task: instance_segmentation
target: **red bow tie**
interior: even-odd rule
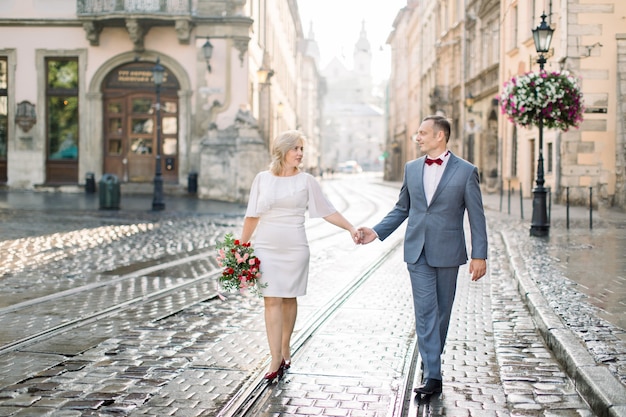
[[[427,165],[431,165],[434,163],[438,165],[440,165],[444,162],[443,161],[441,158],[431,159],[430,158],[426,158],[425,162]]]

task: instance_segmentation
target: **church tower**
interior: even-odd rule
[[[354,67],[354,72],[359,76],[371,78],[371,71],[372,53],[370,43],[367,38],[367,34],[365,28],[365,21],[363,21],[359,39],[355,45],[353,57]]]
[[[352,70],[346,67],[343,61],[336,57],[330,62],[323,72],[326,81],[327,91],[324,101],[323,150],[322,166],[340,171],[355,161],[365,171],[382,171],[382,164],[380,158],[385,138],[385,122],[384,111],[377,104],[378,98],[373,95],[373,79],[371,71],[372,59],[372,52],[363,21],[359,38],[354,47]]]

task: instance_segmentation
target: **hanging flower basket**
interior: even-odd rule
[[[536,126],[542,121],[544,127],[566,131],[572,127],[578,127],[583,118],[584,109],[583,96],[577,79],[566,72],[530,72],[518,77],[514,77],[504,84],[504,88],[500,98],[501,112],[506,115],[511,122],[525,127]]]

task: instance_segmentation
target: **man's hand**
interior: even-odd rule
[[[362,244],[367,244],[371,242],[377,238],[378,237],[374,230],[368,227],[359,227],[358,231],[360,235],[360,239],[359,243]]]
[[[471,259],[469,267],[469,271],[471,274],[471,281],[477,281],[481,278],[486,274],[486,259]]]

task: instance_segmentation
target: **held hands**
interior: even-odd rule
[[[358,230],[359,236],[359,240],[356,244],[367,244],[373,241],[378,237],[375,231],[372,229],[368,227],[360,227]]]
[[[354,242],[356,245],[370,243],[378,237],[376,233],[371,228],[365,227],[360,227],[357,229],[353,227],[350,227],[349,231]]]

